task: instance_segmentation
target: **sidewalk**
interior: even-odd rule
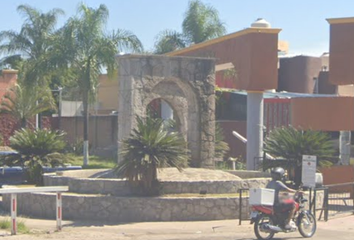
[[[82,239],[87,240],[94,239],[121,240],[119,239],[130,240],[185,240],[189,239],[208,240],[218,240],[255,239],[252,226],[245,220],[240,227],[237,220],[206,221],[204,222],[150,222],[138,223],[116,224],[107,224],[99,222],[71,221],[63,221],[63,231],[59,232],[55,232],[55,220],[40,220],[36,219],[20,218],[31,230],[32,234],[12,236],[7,233],[2,232],[3,239],[9,239],[14,240],[21,239],[35,239],[39,240],[46,239],[59,239],[74,240]],[[336,239],[346,240],[353,239],[354,231],[354,215],[334,219],[327,222],[318,222],[318,229],[316,235],[311,239],[319,239],[323,240]],[[276,237],[289,239],[302,237],[296,232],[289,234],[277,234]]]

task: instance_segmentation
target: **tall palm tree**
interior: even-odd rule
[[[188,38],[192,43],[198,43],[218,37],[224,35],[226,31],[224,24],[219,18],[218,11],[214,7],[203,4],[200,0],[189,1],[188,11],[185,13],[185,17],[182,26],[183,32]]]
[[[27,120],[35,115],[45,111],[55,109],[56,106],[51,94],[51,91],[45,88],[24,86],[17,84],[9,89],[4,96],[1,102],[0,108],[0,112],[9,114],[13,116],[17,121],[21,123],[21,127],[24,128],[27,126]]]
[[[9,65],[12,67],[17,67],[16,63],[24,59],[27,60],[31,60],[30,68],[28,65],[26,72],[27,76],[24,82],[27,85],[36,84],[41,85],[44,83],[49,71],[51,61],[48,61],[48,53],[52,50],[53,39],[56,33],[55,27],[57,22],[58,17],[65,13],[60,9],[54,9],[46,13],[43,13],[39,10],[27,5],[19,5],[17,11],[24,16],[24,22],[19,32],[11,30],[0,32],[0,53],[7,56],[1,60],[1,65]]]
[[[186,44],[187,40],[183,34],[176,31],[170,30],[165,30],[161,32],[160,32],[158,36],[156,37],[155,50],[155,54],[162,54],[186,47]]]
[[[36,89],[36,86],[41,86],[41,88],[48,88],[53,76],[60,76],[61,80],[63,77],[63,73],[58,73],[54,71],[56,67],[51,58],[52,56],[51,52],[53,48],[53,41],[56,35],[56,25],[58,17],[65,13],[60,9],[54,9],[44,13],[39,10],[28,5],[18,5],[17,10],[24,18],[24,22],[19,32],[11,30],[0,32],[0,54],[5,54],[4,58],[0,60],[0,68],[6,68],[10,67],[19,70],[19,72],[22,76],[21,85],[25,85],[32,89]],[[39,115],[38,127],[40,127],[40,117]]]
[[[88,165],[88,126],[89,116],[88,111],[89,101],[95,97],[94,93],[97,87],[99,76],[102,72],[104,66],[107,70],[108,76],[112,79],[117,73],[116,56],[120,51],[129,50],[142,51],[142,45],[138,38],[129,31],[122,30],[118,30],[106,35],[104,31],[106,22],[109,16],[109,12],[106,6],[101,4],[97,9],[88,7],[84,4],[81,4],[78,9],[78,17],[71,18],[64,27],[60,30],[61,34],[61,38],[59,38],[57,53],[66,54],[60,58],[67,60],[67,65],[70,69],[71,75],[77,82],[80,89],[81,95],[83,102],[84,128],[84,165]]]
[[[160,33],[157,38],[155,44],[155,53],[160,54],[176,50],[187,46],[194,43],[196,44],[224,35],[226,32],[225,24],[220,20],[218,12],[214,7],[207,5],[203,3],[199,0],[190,1],[186,12],[184,18],[182,25],[182,34],[175,31],[165,30]]]

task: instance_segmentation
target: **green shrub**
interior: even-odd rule
[[[116,170],[122,176],[128,179],[132,186],[139,190],[144,195],[159,195],[159,183],[157,179],[157,169],[165,167],[175,167],[180,170],[187,165],[188,158],[186,146],[186,143],[181,135],[166,128],[163,119],[147,118],[145,119],[137,118],[137,126],[129,137],[123,141],[122,148],[120,153],[123,159],[119,164]]]
[[[220,123],[216,123],[215,126],[215,158],[223,159],[230,149],[229,150],[228,142],[227,144],[224,140],[224,135],[223,130],[219,124]]]
[[[264,151],[272,156],[288,160],[288,162],[272,161],[274,160],[265,161],[265,168],[270,168],[280,166],[288,169],[291,175],[290,178],[295,182],[296,186],[299,186],[301,182],[302,158],[303,155],[313,155],[317,156],[317,166],[328,166],[333,164],[336,159],[334,156],[335,150],[328,134],[324,132],[308,130],[306,131],[296,129],[292,127],[283,127],[272,130],[265,141]]]
[[[31,130],[27,129],[21,129],[14,134],[10,139],[10,147],[18,153],[8,155],[2,158],[3,164],[10,166],[23,166],[26,170],[29,183],[42,184],[42,175],[44,166],[49,166],[53,167],[62,165],[66,157],[60,153],[65,148],[64,136],[64,132],[46,130],[46,129]]]

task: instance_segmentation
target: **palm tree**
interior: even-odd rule
[[[57,22],[58,17],[65,13],[60,9],[54,9],[45,13],[28,5],[18,5],[17,10],[24,18],[24,22],[19,32],[11,30],[0,32],[0,54],[6,55],[0,62],[0,68],[6,68],[10,67],[18,70],[22,76],[21,85],[25,85],[32,89],[36,89],[36,86],[41,86],[41,88],[49,88],[49,84],[50,84],[54,75],[56,79],[63,79],[64,77],[63,72],[55,72],[56,66],[54,62],[55,58],[52,58],[53,43],[56,35],[56,31],[55,27]],[[38,127],[40,127],[40,115],[39,117]]]
[[[78,9],[79,18],[70,18],[64,27],[60,30],[61,36],[58,40],[56,51],[58,57],[62,53],[62,58],[70,69],[71,76],[76,80],[80,89],[81,95],[83,102],[84,128],[84,165],[88,165],[88,148],[89,144],[88,139],[88,110],[89,100],[94,98],[95,89],[97,88],[99,75],[102,73],[103,66],[107,69],[108,77],[113,78],[116,74],[117,70],[116,59],[116,55],[121,51],[128,49],[138,51],[142,51],[142,44],[135,35],[128,31],[122,30],[118,30],[108,34],[104,34],[105,25],[108,18],[109,12],[105,5],[101,5],[96,9],[90,8],[83,4],[81,4]]]
[[[158,36],[156,37],[155,50],[155,54],[162,54],[186,47],[186,43],[187,41],[184,36],[184,35],[178,32],[171,30],[165,30],[161,32],[160,32]]]
[[[188,155],[187,154],[186,143],[181,135],[177,132],[172,132],[168,129],[166,127],[163,119],[157,118],[149,118],[142,119],[138,117],[137,120],[137,126],[129,137],[123,141],[122,148],[120,152],[123,160],[119,164],[117,168],[117,173],[128,179],[132,185],[140,187],[144,194],[151,195],[155,195],[159,193],[157,177],[157,168],[174,167],[181,171],[183,167],[187,166]]]
[[[46,77],[48,77],[49,70],[51,67],[48,54],[51,50],[53,45],[53,40],[56,33],[55,27],[57,22],[58,17],[64,13],[61,9],[54,9],[46,13],[44,13],[34,8],[27,5],[19,5],[17,11],[24,16],[24,22],[19,32],[11,30],[0,32],[0,53],[7,56],[1,60],[1,65],[9,65],[12,67],[17,67],[17,62],[24,60],[31,60],[31,64],[27,67],[26,77],[24,83],[27,85],[31,85],[36,84],[41,85],[46,82]]]
[[[224,25],[219,18],[218,11],[214,7],[203,4],[200,0],[189,1],[188,11],[185,14],[184,20],[182,24],[183,33],[187,36],[191,43],[198,43],[218,37],[223,35],[227,32]]]
[[[16,152],[1,158],[1,163],[10,166],[21,166],[26,167],[28,175],[28,181],[38,184],[42,184],[43,167],[51,165],[53,167],[63,164],[65,160],[65,156],[60,153],[66,146],[64,139],[64,132],[52,131],[44,129],[38,129],[34,131],[27,129],[21,129],[14,134],[10,139],[10,147],[16,151]]]
[[[167,30],[161,32],[158,36],[155,43],[155,53],[160,54],[176,50],[187,46],[194,43],[196,44],[224,35],[226,32],[225,24],[220,20],[218,12],[214,7],[206,5],[199,0],[193,0],[189,2],[187,11],[185,13],[184,19],[182,25],[182,34],[175,31]]]
[[[302,155],[313,155],[317,156],[318,166],[326,166],[330,165],[332,161],[336,160],[334,157],[335,150],[328,134],[323,132],[310,130],[304,131],[296,129],[292,127],[282,127],[271,131],[268,137],[266,138],[265,143],[264,151],[272,156],[288,160],[287,163],[278,162],[273,160],[266,161],[266,168],[276,167],[280,164],[281,166],[289,169],[293,179],[298,187],[301,182]]]
[[[0,111],[2,113],[7,113],[13,116],[17,121],[21,123],[21,127],[24,128],[27,126],[27,120],[35,115],[48,110],[52,110],[56,108],[55,102],[52,97],[51,91],[46,88],[24,86],[17,84],[9,89],[4,96],[1,102]]]

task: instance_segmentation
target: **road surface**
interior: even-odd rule
[[[84,240],[98,240],[102,239],[107,240],[200,240],[248,240],[255,239],[252,225],[245,221],[240,227],[237,220],[210,221],[202,222],[158,222],[138,223],[116,224],[104,224],[100,222],[77,222],[65,221],[62,232],[55,232],[55,220],[49,220],[21,219],[31,230],[30,234],[10,236],[8,232],[0,232],[1,239],[22,240],[42,240],[47,239]],[[354,239],[354,215],[343,217],[338,217],[327,222],[318,222],[318,229],[316,235],[311,239],[316,240],[350,240]],[[275,235],[275,239],[302,239],[301,235],[297,232],[288,234],[280,233]]]

